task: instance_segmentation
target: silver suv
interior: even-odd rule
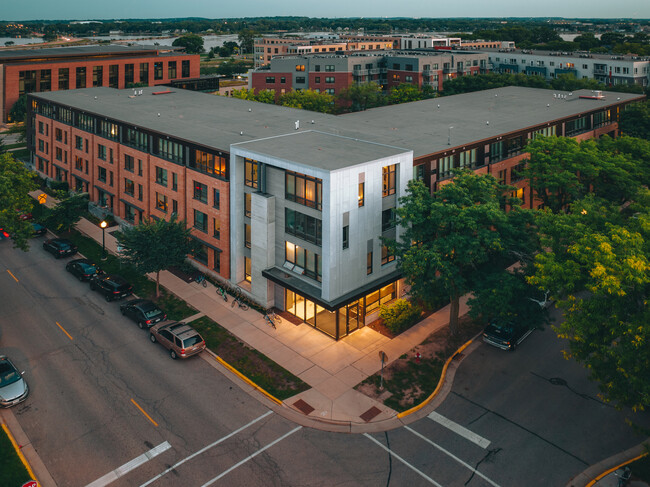
[[[172,359],[185,358],[198,354],[206,348],[205,342],[198,332],[188,325],[182,322],[169,322],[156,325],[150,328],[150,339],[152,343],[158,342],[170,351],[170,355]]]

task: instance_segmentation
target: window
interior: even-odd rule
[[[303,76],[301,77],[296,77],[296,83],[303,84],[306,82],[306,78]]]
[[[40,134],[44,134],[44,125],[42,121],[39,121],[38,124],[38,131]]]
[[[249,224],[245,224],[244,227],[244,245],[245,247],[250,249],[251,247],[251,225]]]
[[[105,161],[107,157],[106,154],[106,148],[104,145],[100,144],[98,144],[98,155],[97,153],[98,158]]]
[[[111,186],[112,187],[114,183],[113,174],[114,176],[113,171],[109,171],[109,186]]]
[[[366,307],[366,315],[373,311],[379,308],[380,306],[389,302],[397,297],[397,292],[395,283],[392,283],[370,294],[365,297]]]
[[[146,134],[139,131],[135,129],[126,129],[125,131],[124,142],[129,145],[145,152],[149,151],[148,150],[148,137]]]
[[[322,279],[322,261],[321,256],[317,254],[292,243],[287,241],[285,244],[285,262],[284,267],[288,269],[316,280],[320,282]]]
[[[286,82],[286,76],[285,78],[284,76],[280,78],[280,82],[281,84],[285,84]]]
[[[252,188],[258,188],[258,171],[259,163],[255,161],[249,159],[245,159],[245,185]]]
[[[154,80],[162,80],[163,78],[163,62],[154,62]]]
[[[140,184],[138,184],[138,199],[139,201],[143,201],[143,186]]]
[[[60,147],[56,147],[55,150],[55,158],[60,161],[64,160],[63,159],[63,151]]]
[[[175,61],[169,61],[168,64],[168,77],[169,79],[173,79],[177,78],[177,62]]]
[[[156,192],[156,208],[161,211],[166,212],[168,211],[168,200],[167,196],[161,193]]]
[[[470,150],[464,151],[459,154],[459,168],[471,168],[476,165],[477,157],[477,149],[472,149]]]
[[[322,224],[321,220],[294,210],[289,208],[285,208],[285,233],[292,235],[314,244],[320,246],[322,242]]]
[[[61,129],[60,128],[56,128],[55,131],[55,140],[59,142],[61,142],[63,138],[62,134],[63,134]]]
[[[296,65],[295,70],[299,72],[304,72],[305,70],[305,65]]]
[[[195,209],[194,212],[194,228],[195,228],[207,234],[207,222],[208,222],[206,214],[200,211]]]
[[[320,72],[321,71],[320,66],[321,65],[315,65],[314,67],[314,71],[316,72]]]
[[[408,71],[413,71],[413,64],[406,64],[405,66],[405,70]]]
[[[86,87],[86,67],[77,67],[76,70],[76,85],[75,85],[77,89],[84,88]]]
[[[336,93],[334,88],[329,88],[325,90],[326,93],[330,95],[335,95]]]
[[[335,66],[333,65],[325,65],[325,72],[334,72],[335,70]]]
[[[134,82],[134,73],[135,69],[134,68],[134,64],[127,64],[124,66],[125,70],[125,85],[127,85]]]
[[[322,180],[302,174],[286,171],[285,176],[285,199],[320,210],[322,209]]]
[[[117,140],[118,136],[118,124],[110,122],[106,120],[100,120],[99,127],[99,133],[102,137],[110,139]]]
[[[216,219],[218,218],[213,218],[213,237],[217,239],[220,239],[220,220]]]
[[[395,255],[391,253],[387,246],[383,244],[382,249],[382,255],[381,264],[384,265],[394,261],[395,259]]]
[[[125,209],[125,219],[130,222],[133,223],[135,219],[135,211],[133,207],[130,205],[126,204],[124,205]]]
[[[194,161],[190,160],[190,167],[191,167],[201,172],[208,174],[224,177],[226,176],[226,161],[225,157],[218,155],[196,150],[194,154]]]
[[[103,86],[103,66],[94,66],[93,69],[93,87],[99,87]]]
[[[414,82],[413,81],[413,77],[410,75],[406,75],[405,78],[405,82],[410,83]]]
[[[318,77],[315,77],[315,83],[320,83],[321,81],[321,80],[320,76],[316,76]]]
[[[252,282],[252,269],[251,260],[249,257],[245,257],[244,260],[245,264],[244,273],[245,280],[248,282]]]
[[[348,249],[349,247],[349,225],[347,225],[343,227],[342,232],[342,248],[344,249]]]
[[[266,83],[269,84],[274,84],[275,82],[275,77],[273,76],[267,76],[266,79]]]
[[[83,171],[83,160],[81,157],[77,156],[75,156],[75,169],[79,171]]]
[[[142,160],[138,159],[138,175],[141,176],[143,175],[143,169]]]
[[[194,199],[207,204],[208,194],[207,185],[196,181],[194,181]]]
[[[514,182],[520,181],[520,180],[524,179],[524,171],[526,166],[526,162],[521,162],[512,168],[511,173],[511,183]]]
[[[390,208],[382,211],[382,231],[385,231],[395,227],[396,226],[395,219],[395,208]]]
[[[134,192],[135,186],[133,181],[129,179],[125,179],[124,193],[130,196],[134,196]]]
[[[251,193],[245,193],[244,198],[244,213],[245,217],[249,217],[250,219],[252,212],[252,198]]]
[[[182,60],[181,63],[181,76],[185,78],[190,76],[190,61],[188,60]]]
[[[213,189],[213,206],[215,209],[219,209],[220,207],[220,191],[217,189]]]
[[[373,252],[371,251],[367,253],[367,275],[368,275],[372,274],[373,270]]]
[[[140,82],[144,83],[149,84],[149,64],[147,63],[140,63]]]
[[[183,161],[183,146],[179,143],[175,142],[165,139],[158,139],[158,144],[159,156],[168,160],[179,163]]]
[[[125,170],[130,172],[134,172],[134,159],[131,155],[125,154],[124,159],[124,168]]]
[[[325,83],[332,84],[335,82],[335,77],[331,76],[327,76],[329,77],[325,77]]]
[[[107,177],[107,173],[106,169],[100,166],[98,168],[98,181],[105,183],[106,183]]]
[[[178,204],[177,200],[172,200],[172,212],[175,214],[179,213],[178,212]]]
[[[178,174],[176,173],[172,173],[172,189],[173,191],[177,191],[178,189]]]
[[[384,166],[382,169],[382,198],[390,195],[395,194],[396,188],[396,165],[394,164],[389,166]]]
[[[119,86],[119,65],[110,65],[109,68],[109,87],[116,88],[120,87]]]
[[[68,90],[69,88],[69,68],[59,68],[59,84],[58,89],[61,90]]]
[[[156,183],[161,184],[159,185],[167,186],[167,170],[159,167],[156,167]]]

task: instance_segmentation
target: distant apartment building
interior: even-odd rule
[[[399,36],[400,42],[400,49],[404,50],[407,49],[425,49],[446,48],[450,48],[453,46],[461,46],[461,38],[453,38],[425,35],[413,35],[407,35]]]
[[[293,90],[310,89],[335,95],[355,83],[376,82],[386,90],[404,83],[412,84],[419,87],[430,86],[436,91],[441,90],[444,80],[464,75],[472,75],[487,72],[488,56],[483,53],[470,51],[466,52],[456,51],[429,51],[429,52],[395,51],[333,55],[316,54],[299,56],[287,56],[272,59],[270,65],[253,71],[249,76],[251,90],[274,90],[278,95]]]
[[[199,55],[192,55],[177,51],[176,48],[157,46],[134,46],[108,45],[55,48],[21,49],[0,49],[0,113],[2,122],[8,121],[9,112],[20,96],[29,93],[64,90],[91,87],[105,86],[122,89],[132,83],[143,83],[149,86],[167,84],[173,81],[199,77]]]
[[[201,247],[191,258],[203,271],[238,286],[264,308],[275,307],[338,340],[377,319],[380,306],[401,297],[406,291],[395,257],[381,239],[401,236],[393,216],[409,180],[419,179],[433,192],[453,178],[453,170],[465,168],[514,186],[513,194],[521,198],[525,207],[534,208],[541,204],[521,173],[526,163],[525,146],[538,135],[572,137],[581,140],[606,134],[617,136],[619,116],[628,104],[646,99],[642,96],[625,93],[603,93],[597,96],[587,90],[559,95],[548,90],[509,87],[377,108],[338,116],[176,89],[143,88],[141,95],[106,87],[32,94],[28,98],[27,139],[35,169],[45,178],[68,182],[73,190],[89,192],[90,200],[124,224],[136,224],[148,217],[185,219]]]
[[[489,49],[484,51],[489,54],[489,62],[493,65],[493,72],[504,73],[521,73],[542,76],[548,80],[555,78],[563,74],[571,74],[580,79],[594,79],[606,85],[629,85],[636,84],[647,87],[650,77],[650,58],[631,55],[617,55],[530,50]]]

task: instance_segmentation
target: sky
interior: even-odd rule
[[[516,17],[611,18],[650,19],[650,0],[621,0],[615,1],[595,0],[547,0],[543,1],[501,0],[455,0],[450,2],[418,0],[378,0],[368,1],[330,0],[326,1],[250,0],[244,2],[208,0],[118,0],[104,1],[82,0],[37,0],[19,1],[1,0],[0,20],[63,20],[194,17],[219,18],[279,16],[336,17]]]

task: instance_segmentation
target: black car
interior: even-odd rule
[[[94,263],[87,259],[74,259],[66,264],[65,269],[81,281],[88,281],[98,275],[103,273],[99,267]]]
[[[120,305],[120,310],[123,315],[128,317],[135,321],[141,329],[150,327],[166,318],[166,314],[151,301],[144,299],[137,299],[126,302]]]
[[[132,294],[132,286],[124,279],[120,276],[116,275],[99,275],[90,280],[90,289],[97,291],[104,295],[106,301],[119,300]]]
[[[47,232],[47,228],[41,224],[36,222],[32,222],[33,232],[33,236],[41,236],[46,234]]]
[[[55,239],[50,239],[43,242],[43,248],[52,254],[57,258],[73,255],[77,253],[77,246],[70,241],[66,239],[58,238],[53,238]]]
[[[486,327],[483,333],[483,341],[486,343],[504,350],[513,350],[527,337],[531,334],[534,328],[528,326],[512,323],[493,322]]]

